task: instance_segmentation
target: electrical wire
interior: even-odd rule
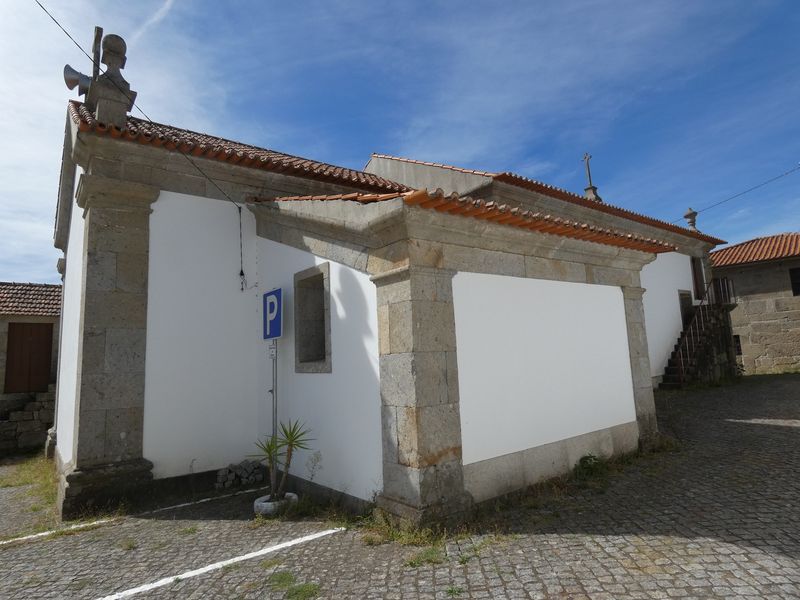
[[[196,163],[189,155],[181,151],[179,147],[176,147],[177,152],[182,156],[206,179],[230,202],[237,208],[238,212],[240,245],[240,270],[239,274],[242,292],[247,288],[247,283],[244,271],[243,260],[243,242],[242,219],[241,205],[235,201],[209,176]],[[93,66],[99,70],[101,74],[105,74],[106,70],[96,63],[94,57],[89,55],[86,51],[49,11],[39,0],[33,0],[85,56],[92,62]],[[152,125],[157,125],[131,97],[128,92],[120,87],[113,79],[108,79],[121,93],[127,97],[133,107]]]
[[[707,211],[731,200],[735,199],[789,175],[800,170],[800,163],[797,166],[781,174],[767,180],[743,191],[733,195],[720,201],[705,207],[700,210],[696,211],[698,214]],[[679,223],[683,218],[679,218],[672,222],[674,224]]]

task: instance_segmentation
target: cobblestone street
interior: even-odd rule
[[[368,545],[361,530],[342,531],[135,594],[134,598],[578,598],[800,598],[800,375],[750,378],[735,386],[659,395],[659,427],[682,440],[681,450],[640,457],[614,476],[603,491],[584,490],[544,506],[522,505],[493,514],[480,533],[451,540],[420,560],[420,548],[392,543]],[[101,598],[333,527],[329,522],[251,521],[249,494],[190,507],[125,519],[90,530],[0,546],[0,598]]]

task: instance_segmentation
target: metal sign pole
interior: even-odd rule
[[[278,338],[273,338],[269,347],[269,355],[272,361],[272,388],[271,392],[272,398],[272,435],[273,443],[277,441],[278,425],[277,379],[277,360]],[[270,466],[270,496],[274,495],[277,488],[277,457],[274,457]]]
[[[272,447],[275,451],[270,460],[270,495],[274,502],[277,489],[277,450],[278,422],[277,397],[278,387],[277,382],[278,360],[278,340],[282,335],[282,288],[277,288],[263,294],[263,338],[271,342],[268,348],[268,355],[272,362],[272,388],[270,392],[272,396]]]

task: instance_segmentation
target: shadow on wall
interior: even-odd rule
[[[374,438],[377,431],[377,449],[364,448],[370,454],[377,450],[378,473],[382,475],[382,436],[380,387],[377,315],[369,315],[368,311],[374,310],[370,305],[360,283],[353,272],[348,268],[337,269],[339,276],[333,283],[332,295],[338,299],[337,305],[331,305],[331,319],[335,312],[338,317],[340,331],[362,331],[358,346],[353,345],[353,354],[347,351],[342,352],[332,331],[332,362],[334,372],[338,369],[345,373],[358,371],[358,376],[369,379],[365,388],[377,390],[374,398],[364,399],[368,403],[376,403],[375,418],[366,424],[370,431],[366,433]],[[337,445],[359,445],[363,432],[358,432],[354,422],[351,429],[337,432]],[[382,480],[372,480],[374,494],[380,493],[382,486]],[[376,329],[372,332],[365,324],[371,316]],[[347,403],[352,400],[346,394],[337,401]],[[364,365],[368,365],[369,373],[364,372]],[[371,291],[376,289],[374,284],[370,281]],[[323,449],[322,460],[323,469],[325,457]]]

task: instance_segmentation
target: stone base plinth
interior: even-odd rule
[[[472,519],[474,512],[474,503],[471,494],[464,492],[455,497],[448,499],[446,503],[424,506],[413,506],[402,501],[383,495],[379,495],[376,500],[377,507],[396,517],[417,527],[438,527],[451,528],[458,527]]]
[[[151,462],[145,459],[132,460],[94,466],[63,473],[59,476],[58,507],[62,519],[73,519],[103,510],[114,509],[130,496],[134,496],[149,485],[153,479]]]

